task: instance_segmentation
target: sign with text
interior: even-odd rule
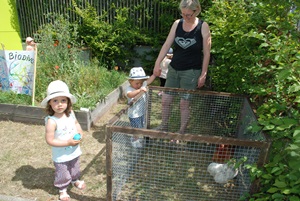
[[[34,65],[35,51],[29,51],[7,50],[0,50],[0,77],[1,89],[4,91],[8,91],[10,90],[17,93],[22,94],[32,95],[33,86],[34,72]]]

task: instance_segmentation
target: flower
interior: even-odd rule
[[[57,66],[56,64],[55,69],[57,69],[58,71],[59,67],[58,64]]]
[[[59,41],[57,39],[56,41],[55,39],[54,44],[55,47],[59,45]]]

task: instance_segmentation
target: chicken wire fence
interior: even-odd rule
[[[254,130],[257,120],[246,97],[231,94],[206,91],[189,91],[178,89],[156,87],[150,86],[148,92],[144,94],[120,111],[116,116],[112,118],[107,126],[107,150],[106,154],[107,178],[107,200],[120,201],[145,201],[149,200],[174,201],[212,201],[216,200],[235,201],[243,198],[255,188],[246,165],[256,164],[260,166],[265,163],[270,143],[262,132]],[[142,117],[138,120],[140,126],[136,126],[136,121],[128,120],[134,108],[141,111]],[[186,105],[188,100],[189,115],[187,119],[181,117],[181,107]],[[179,132],[182,122],[188,122],[184,133]],[[166,106],[163,102],[167,97],[172,99],[170,107]],[[164,112],[169,114],[167,119]]]

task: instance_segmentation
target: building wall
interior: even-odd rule
[[[0,43],[2,43],[3,44],[5,49],[8,50],[22,50],[22,43],[20,35],[20,31],[17,13],[16,10],[16,5],[15,0],[0,0],[0,17],[1,21],[0,30]],[[0,49],[2,49],[1,45],[0,44]]]

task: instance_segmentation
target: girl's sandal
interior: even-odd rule
[[[84,181],[82,180],[75,180],[77,181],[72,181],[73,186],[80,190],[84,190],[86,186]]]
[[[59,200],[62,201],[70,201],[71,200],[70,197],[67,192],[67,189],[62,189],[64,190],[59,190]]]

